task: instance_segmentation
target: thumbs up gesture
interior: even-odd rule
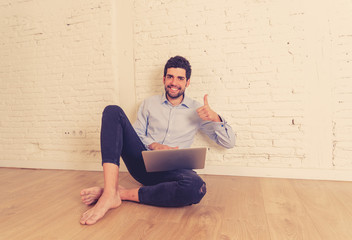
[[[200,118],[205,121],[221,122],[220,118],[217,113],[212,110],[209,105],[208,100],[208,95],[207,93],[204,97],[204,105],[196,110]]]

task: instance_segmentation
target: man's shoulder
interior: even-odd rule
[[[145,109],[154,108],[162,104],[162,96],[160,95],[153,95],[155,96],[150,96],[146,98],[142,101],[142,103],[140,107],[143,107]]]

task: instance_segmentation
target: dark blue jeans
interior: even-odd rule
[[[139,190],[139,199],[141,203],[150,205],[168,207],[179,207],[199,203],[206,193],[206,184],[195,171],[187,169],[181,169],[172,171],[148,173],[146,170],[141,152],[147,149],[138,136],[124,112],[119,106],[107,106],[104,110],[102,118],[101,137],[101,141],[102,163],[112,163],[120,166],[120,156],[121,156],[130,174],[135,179],[143,185]]]

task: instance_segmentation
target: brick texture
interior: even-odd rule
[[[208,93],[211,106],[233,126],[238,136],[237,147],[231,150],[224,150],[211,143],[202,136],[197,137],[196,145],[211,145],[208,157],[209,164],[231,164],[245,166],[267,166],[298,167],[306,160],[303,153],[304,117],[304,78],[301,73],[304,63],[304,15],[297,6],[285,3],[261,1],[242,1],[242,3],[227,1],[175,1],[164,4],[159,1],[136,1],[136,21],[135,25],[136,81],[138,101],[141,101],[145,96],[162,91],[161,82],[162,64],[171,56],[179,54],[189,58],[193,68],[191,87],[187,90],[189,95],[201,101],[204,94]]]
[[[54,1],[2,1],[0,5],[0,50],[1,54],[0,63],[0,113],[1,117],[0,124],[0,160],[7,161],[31,161],[48,162],[52,161],[74,163],[97,161],[100,156],[99,136],[101,112],[104,106],[113,100],[111,56],[111,6],[109,2],[103,1],[82,1],[66,1],[58,3]],[[83,131],[83,138],[64,136],[66,131]]]
[[[331,57],[334,61],[332,68],[333,73],[332,98],[333,130],[333,137],[332,141],[333,147],[333,154],[332,163],[335,168],[350,169],[352,168],[352,91],[352,30],[348,25],[348,23],[351,19],[352,2],[341,0],[335,6],[331,19],[331,32],[332,36],[331,43],[334,49],[333,53]]]
[[[203,136],[198,136],[195,145],[204,146],[211,146],[208,155],[208,164],[253,167],[309,168],[351,169],[352,131],[351,118],[351,55],[352,33],[348,23],[351,19],[350,13],[352,9],[350,0],[323,4],[314,1],[310,5],[300,1],[199,1],[149,1],[135,0],[135,57],[137,102],[150,95],[162,92],[161,79],[163,63],[171,56],[182,55],[189,59],[193,67],[193,74],[187,94],[201,101],[204,94],[208,93],[211,106],[224,117],[233,126],[238,136],[236,149],[224,150],[211,143]],[[333,106],[322,115],[327,121],[328,128],[324,128],[324,144],[331,146],[331,151],[322,157],[311,148],[313,139],[315,151],[323,150],[324,146],[320,146],[320,135],[307,136],[321,116],[314,114],[329,106]],[[331,77],[324,80],[325,91],[320,89],[321,75],[328,71]],[[314,7],[317,3],[321,7],[319,11]]]
[[[193,70],[190,87],[186,90],[189,96],[201,102],[205,93],[209,95],[209,105],[229,122],[237,134],[237,146],[229,150],[222,149],[201,134],[197,134],[194,146],[208,146],[207,166],[220,166],[226,168],[304,170],[352,170],[352,31],[350,27],[352,4],[350,0],[338,0],[334,2],[274,0],[211,1],[191,0],[134,0],[133,14],[135,97],[135,111],[144,98],[163,92],[162,79],[163,67],[168,58],[180,54],[190,60]],[[69,168],[80,168],[87,163],[100,163],[99,137],[101,112],[104,106],[116,102],[116,96],[120,90],[114,81],[114,67],[112,59],[114,6],[112,1],[94,0],[62,1],[58,2],[37,0],[17,1],[4,0],[0,4],[0,115],[0,163],[13,161],[32,162],[56,161]],[[83,137],[68,137],[65,132],[82,131]]]

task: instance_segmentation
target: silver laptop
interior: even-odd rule
[[[164,150],[142,151],[142,154],[146,168],[147,172],[154,172],[167,171],[179,169],[201,169],[205,167],[206,152],[207,148],[190,148],[186,149],[180,149]]]

